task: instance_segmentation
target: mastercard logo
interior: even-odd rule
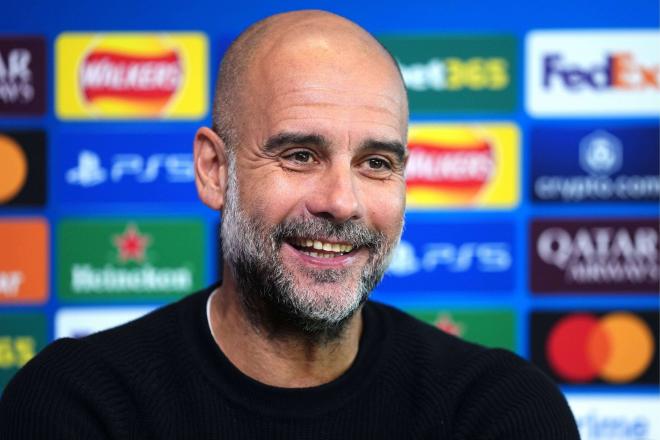
[[[0,134],[0,203],[8,202],[18,194],[25,184],[28,174],[28,162],[25,154],[19,144],[9,137]]]
[[[613,312],[600,317],[587,313],[572,314],[561,319],[551,329],[545,347],[545,355],[554,373],[568,382],[583,383],[600,379],[607,382],[620,384],[636,380],[649,368],[656,354],[656,342],[653,333],[646,322],[636,315],[628,312]]]
[[[410,126],[408,147],[409,155],[406,171],[407,197],[408,207],[420,207],[511,206],[518,201],[517,187],[518,170],[516,165],[518,142],[517,129],[511,124],[456,125],[448,124],[414,124]]]

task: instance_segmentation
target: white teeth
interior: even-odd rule
[[[311,248],[315,250],[322,250],[328,252],[344,254],[350,252],[353,250],[353,246],[349,244],[345,244],[322,242],[318,240],[300,238],[295,240],[295,244],[303,248]],[[313,252],[303,252],[314,257],[329,258],[337,255]]]

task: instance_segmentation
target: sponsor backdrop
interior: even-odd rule
[[[512,350],[534,362],[559,384],[568,397],[585,439],[660,439],[658,335],[659,280],[658,251],[660,71],[659,7],[657,1],[591,1],[439,3],[419,0],[376,8],[351,2],[262,2],[257,9],[243,3],[194,2],[183,8],[176,2],[61,2],[57,8],[42,0],[27,8],[18,0],[10,0],[0,15],[0,393],[15,371],[55,338],[81,336],[128,321],[218,280],[218,213],[210,212],[196,198],[191,148],[194,132],[201,125],[209,125],[216,66],[232,38],[251,22],[269,14],[303,6],[330,9],[359,22],[381,39],[399,64],[410,96],[408,203],[404,235],[375,299],[398,306],[441,330],[481,344]]]

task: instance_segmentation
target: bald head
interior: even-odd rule
[[[336,75],[376,74],[385,79],[394,99],[399,100],[407,121],[407,102],[404,85],[396,62],[382,45],[364,29],[343,17],[323,11],[310,10],[285,13],[269,17],[250,26],[230,46],[222,61],[217,81],[213,112],[213,128],[231,152],[239,141],[244,119],[253,115],[250,102],[264,97],[254,93],[256,89],[263,88],[264,82],[278,83],[281,88],[286,81],[290,82],[304,75],[311,76],[318,75],[320,86],[324,78],[321,68]]]

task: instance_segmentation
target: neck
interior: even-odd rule
[[[357,355],[362,326],[362,317],[359,310],[344,323],[340,331],[331,331],[328,336],[310,335],[290,329],[274,332],[272,323],[259,322],[245,309],[232,278],[227,276],[211,297],[210,324],[215,341],[228,359],[244,374],[262,383],[273,386],[287,388],[302,388],[318,386],[336,379],[348,369]]]

